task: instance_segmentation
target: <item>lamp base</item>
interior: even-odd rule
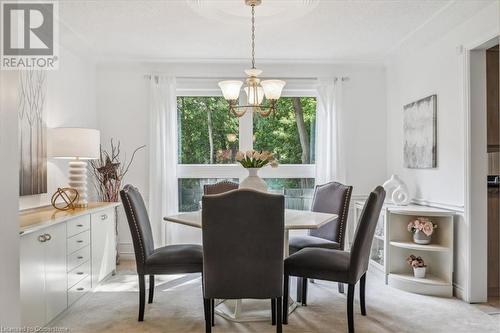
[[[87,162],[77,159],[76,160],[69,162],[69,186],[74,189],[78,191],[79,195],[79,200],[74,205],[75,207],[82,208],[88,207],[87,181]]]

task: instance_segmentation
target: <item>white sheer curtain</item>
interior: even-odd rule
[[[162,218],[167,215],[175,213],[178,209],[177,186],[177,178],[176,174],[177,160],[177,114],[176,91],[176,81],[174,77],[151,76],[150,83],[150,127],[149,150],[149,212],[153,234],[156,244],[166,245],[166,225],[162,222]]]
[[[346,164],[344,151],[342,115],[342,79],[338,78],[321,78],[317,87],[316,144],[316,184],[323,184],[331,181],[346,182]]]

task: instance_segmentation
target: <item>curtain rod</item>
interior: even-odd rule
[[[219,80],[224,78],[227,79],[237,79],[242,77],[233,76],[213,77],[205,77],[183,76],[175,76],[176,79],[197,80]],[[314,81],[318,80],[318,77],[311,77],[307,78],[299,77],[300,78],[294,77],[280,77],[280,79],[286,80],[303,81],[310,80]],[[348,81],[350,77],[346,76],[333,76],[334,80]],[[162,75],[164,74],[146,74],[143,76],[147,79],[151,79],[153,75],[154,76]]]

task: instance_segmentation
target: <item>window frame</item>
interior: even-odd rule
[[[249,174],[238,164],[185,164],[177,163],[177,179],[188,178],[202,179],[207,178],[237,178],[241,181]],[[277,168],[265,167],[260,170],[259,175],[262,178],[316,178],[316,164],[280,164]],[[213,88],[219,80],[209,79],[186,79],[179,82],[176,92],[176,97],[215,96],[222,96],[221,90]],[[282,97],[312,97],[317,98],[317,93],[315,87],[317,81],[313,79],[287,79],[287,87],[283,90]],[[253,149],[253,120],[251,112],[247,112],[244,116],[239,118],[239,150],[246,151]],[[241,94],[240,99],[244,98]]]

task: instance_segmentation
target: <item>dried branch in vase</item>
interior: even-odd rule
[[[93,183],[100,201],[109,202],[119,202],[119,192],[121,189],[122,182],[130,167],[133,162],[137,152],[145,147],[145,145],[139,147],[134,150],[130,159],[128,161],[125,153],[122,163],[121,158],[121,153],[120,140],[116,143],[111,139],[110,148],[111,146],[111,151],[104,150],[101,144],[100,155],[99,159],[90,161],[90,166],[93,177]]]

